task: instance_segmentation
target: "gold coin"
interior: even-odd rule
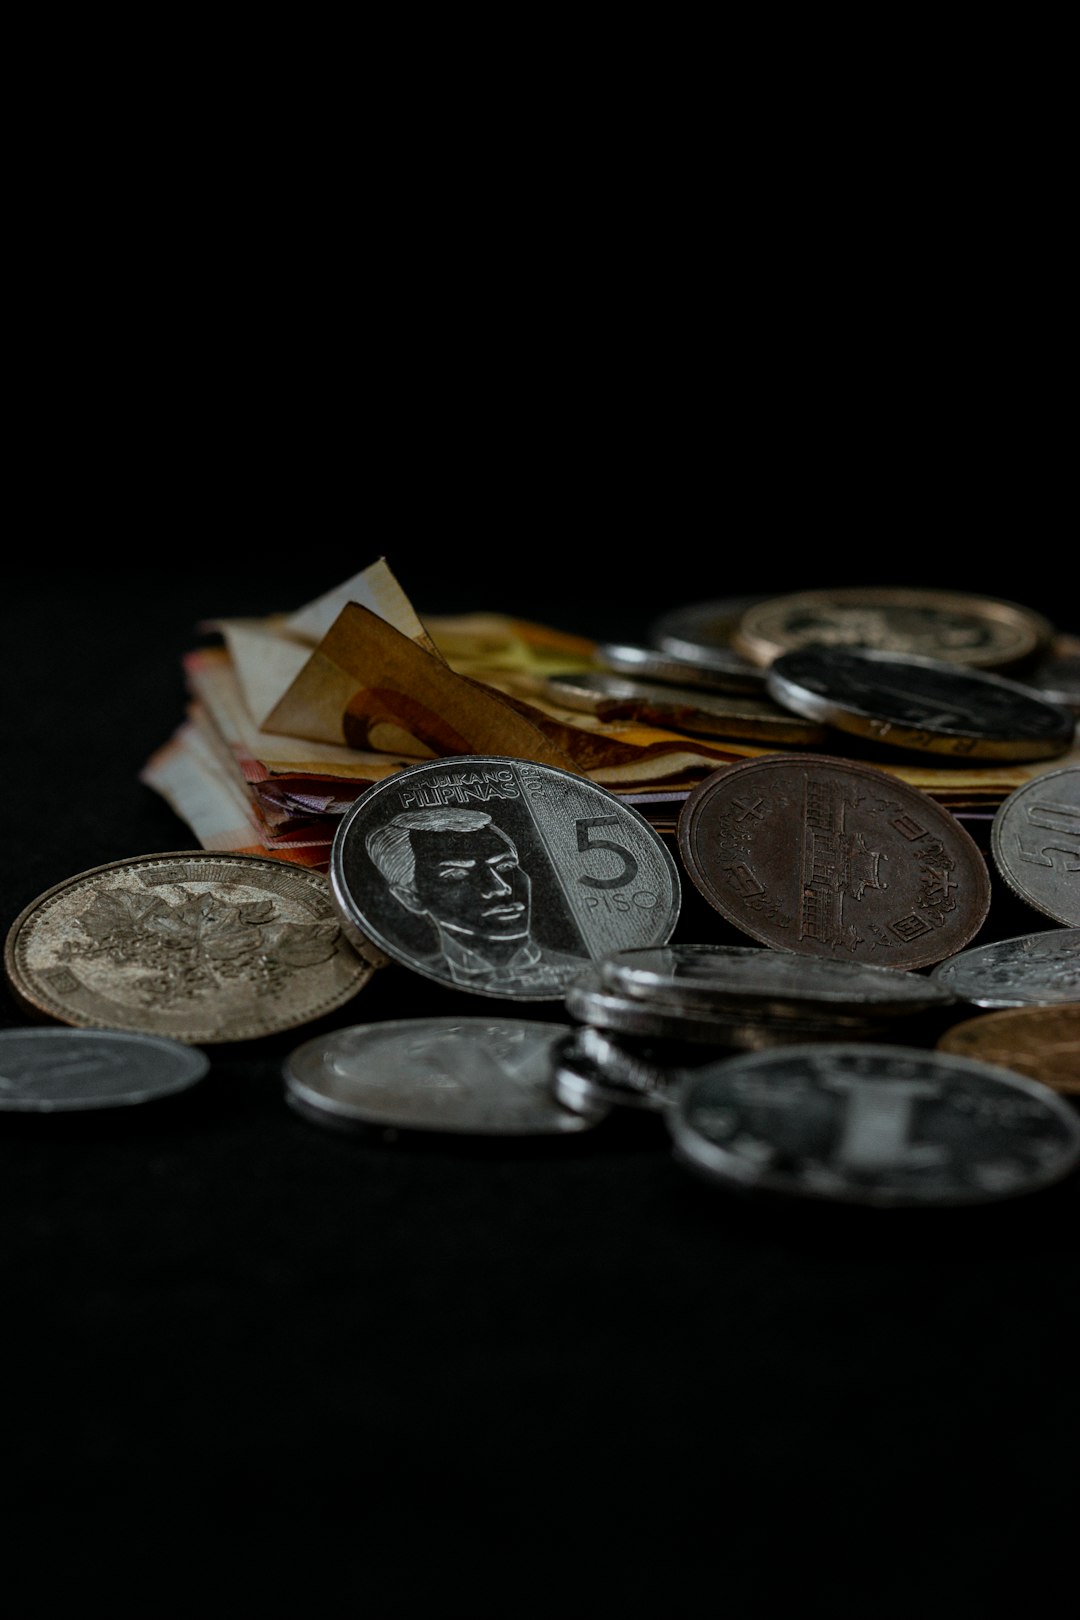
[[[1080,1004],[1060,1004],[1056,1006],[1014,1008],[989,1012],[953,1026],[937,1042],[938,1049],[1005,1067],[1044,1083],[1058,1092],[1080,1094]]]
[[[769,599],[745,611],[733,642],[738,651],[758,665],[768,665],[781,654],[809,645],[854,647],[933,658],[984,669],[1006,668],[1048,646],[1054,630],[1042,616],[1021,605],[966,593],[909,588],[840,589],[807,591]]]
[[[365,985],[373,970],[344,938],[324,876],[275,859],[200,851],[183,851],[142,856],[97,867],[60,882],[27,906],[14,922],[6,940],[4,965],[11,988],[28,1011],[68,1024],[162,1035],[193,1044],[252,1039],[303,1024],[341,1007]]]

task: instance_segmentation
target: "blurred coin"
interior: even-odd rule
[[[985,1013],[953,1026],[937,1041],[938,1049],[1017,1071],[1062,1093],[1080,1094],[1080,1003],[1048,1007],[1023,1007]]]
[[[843,648],[807,647],[778,657],[768,671],[767,690],[777,702],[802,715],[872,741],[921,753],[943,753],[978,759],[1033,760],[1061,755],[1071,744],[1077,724],[1070,711],[1048,703],[1014,680],[933,660]]]
[[[935,967],[931,976],[946,986],[960,1000],[988,1008],[1001,1008],[1029,1005],[1041,1006],[1080,1001],[1080,928],[1059,928],[996,941],[964,951]]]
[[[746,596],[692,603],[667,611],[650,625],[648,640],[660,651],[692,661],[715,665],[717,659],[730,660],[730,667],[735,671],[753,661],[745,659],[732,645],[743,617],[749,609],[768,599],[758,596]]]
[[[567,1037],[555,1050],[554,1095],[563,1105],[572,1109],[627,1107],[634,1109],[661,1110],[670,1103],[676,1084],[683,1079],[683,1072],[641,1060],[629,1053],[620,1054],[606,1066],[598,1063],[590,1053],[582,1036],[589,1032],[584,1031]]]
[[[14,994],[31,1010],[66,1023],[164,1035],[183,1042],[202,1044],[255,1038],[306,1023],[345,1004],[365,985],[373,970],[344,939],[324,876],[276,859],[202,851],[180,851],[113,862],[73,876],[41,895],[16,918],[6,939],[5,968]]]
[[[1002,668],[1028,658],[1050,643],[1054,630],[1041,615],[1014,603],[962,593],[910,588],[844,588],[803,592],[771,598],[745,611],[734,639],[734,648],[759,665],[768,665],[780,655],[808,645],[869,648],[893,654],[922,656],[980,668]]]
[[[0,1030],[0,1112],[45,1113],[95,1110],[148,1103],[190,1088],[205,1076],[210,1065],[204,1053],[170,1039],[110,1031],[62,1028],[16,1029]]]
[[[729,650],[718,648],[711,654],[705,651],[693,659],[626,644],[603,643],[597,646],[594,657],[602,668],[612,672],[699,690],[756,694],[764,693],[765,679],[763,671]]]
[[[867,1020],[911,1015],[951,1005],[954,999],[945,987],[924,976],[859,961],[815,957],[761,947],[680,943],[619,951],[598,963],[602,980],[611,990],[643,1000],[707,1010],[738,1010],[750,1016],[855,1017]]]
[[[818,744],[827,736],[824,728],[801,717],[763,697],[722,695],[675,688],[594,671],[574,675],[562,674],[550,677],[543,683],[548,696],[567,707],[592,713],[606,720],[629,718],[698,735],[745,739],[774,744]]]
[[[627,944],[664,943],[674,929],[681,903],[678,871],[660,836],[639,813],[602,788],[565,770],[507,757],[461,756],[426,762],[401,771],[362,794],[337,831],[331,855],[331,885],[341,916],[396,961],[432,979],[480,994],[521,1000],[561,999],[565,987],[592,958]]]
[[[871,766],[825,756],[772,755],[740,762],[714,772],[690,794],[679,815],[678,840],[685,868],[706,900],[733,924],[763,944],[783,950],[904,969],[926,967],[963,948],[984,923],[991,899],[986,860],[955,818],[924,793]]]
[[[307,1115],[332,1124],[499,1136],[574,1133],[590,1128],[608,1111],[601,1108],[572,1112],[560,1106],[553,1096],[554,1049],[571,1032],[565,1024],[497,1018],[441,1018],[392,1021],[344,1028],[301,1045],[285,1061],[284,1074],[289,1100],[300,1104]]]
[[[666,1116],[679,1159],[729,1187],[884,1207],[978,1204],[1035,1191],[1065,1176],[1080,1159],[1080,1124],[1071,1108],[1044,1086],[1002,1068],[945,1053],[876,1045],[830,1046],[826,1044],[735,1057],[700,1068],[686,1079]]]
[[[1080,642],[1076,638],[1058,636],[1055,640],[1049,652],[1033,664],[1026,664],[1020,677],[1025,685],[1036,690],[1044,699],[1069,709],[1075,714],[1080,714]]]
[[[1063,924],[1080,925],[1080,767],[1068,767],[1044,773],[1012,792],[1000,805],[991,827],[991,850],[997,870],[1015,894],[1037,910]]]

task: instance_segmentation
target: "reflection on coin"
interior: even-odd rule
[[[768,598],[750,596],[728,598],[688,604],[666,612],[650,625],[648,640],[660,651],[696,662],[715,664],[718,659],[727,662],[734,671],[749,662],[732,646],[745,612]]]
[[[599,1063],[588,1048],[586,1037],[596,1033],[586,1028],[562,1041],[555,1049],[554,1095],[565,1107],[589,1111],[597,1108],[628,1107],[633,1109],[658,1110],[669,1105],[677,1085],[683,1078],[682,1072],[654,1062],[642,1061],[630,1053],[616,1053],[614,1043],[608,1043],[612,1053],[607,1064]]]
[[[559,703],[610,720],[630,718],[698,735],[749,739],[765,743],[814,745],[825,740],[825,728],[777,705],[766,697],[736,696],[675,688],[595,671],[581,673],[553,675],[544,683],[547,696]]]
[[[207,1073],[209,1064],[205,1054],[179,1042],[159,1037],[109,1031],[62,1028],[17,1029],[0,1030],[0,1112],[43,1113],[96,1110],[151,1102],[193,1087]]]
[[[989,908],[990,886],[986,863],[970,835],[928,795],[871,766],[824,756],[773,755],[745,761],[716,771],[691,792],[680,813],[677,836],[684,864],[696,886],[715,909],[758,942],[783,950],[904,969],[928,966],[964,947],[983,924]]]
[[[290,1054],[283,1068],[289,1099],[301,1104],[308,1116],[346,1125],[500,1136],[574,1133],[590,1128],[608,1111],[598,1108],[585,1113],[567,1111],[553,1098],[554,1049],[570,1032],[565,1024],[508,1019],[441,1017],[358,1025],[309,1041]]]
[[[844,589],[802,592],[770,599],[746,610],[735,638],[735,648],[757,664],[768,665],[781,654],[806,645],[861,647],[897,654],[912,654],[980,668],[1001,668],[1027,658],[1050,642],[1053,629],[1043,617],[1018,604],[962,593],[906,588]]]
[[[1041,1006],[1080,1001],[1080,928],[1059,928],[1001,940],[964,951],[937,966],[931,976],[945,985],[960,1000],[988,1008],[1002,1008],[1028,1005]]]
[[[953,1026],[938,1040],[938,1049],[1017,1071],[1062,1093],[1080,1094],[1080,1003],[1050,1007],[1024,1007],[986,1013]]]
[[[945,987],[919,975],[865,962],[817,957],[760,947],[678,943],[612,953],[599,964],[602,979],[611,990],[633,997],[703,1009],[737,1009],[749,1014],[769,1017],[846,1015],[868,1019],[907,1015],[949,1006],[954,999]]]
[[[1061,923],[1080,925],[1080,766],[1046,772],[1012,792],[1000,805],[991,828],[991,848],[994,862],[1003,879],[1019,897],[1040,912]]]
[[[666,1116],[679,1158],[727,1186],[882,1207],[956,1205],[988,1202],[1037,1190],[1065,1176],[1080,1158],[1080,1124],[1070,1107],[1045,1087],[1002,1068],[945,1053],[869,1044],[850,1046],[817,1045],[730,1058],[690,1074]]]
[[[1075,714],[1080,714],[1080,639],[1069,635],[1057,635],[1048,652],[1034,663],[1025,664],[1020,678],[1027,687],[1035,689],[1044,699],[1069,709]]]
[[[395,960],[428,977],[476,993],[519,1000],[558,999],[590,959],[625,945],[667,941],[679,916],[679,873],[662,840],[641,814],[591,782],[560,769],[506,757],[464,756],[440,759],[403,770],[363,794],[341,823],[331,853],[331,885],[341,916]]]
[[[595,658],[602,668],[619,674],[667,683],[677,686],[720,692],[759,694],[764,693],[765,679],[763,671],[728,649],[718,648],[712,653],[705,651],[694,658],[680,657],[651,648],[644,648],[623,644],[606,643],[596,646]]]
[[[1046,701],[1021,684],[978,670],[968,670],[936,660],[858,649],[807,647],[778,657],[768,671],[767,690],[777,702],[806,717],[885,745],[923,753],[945,753],[963,757],[1026,760],[1054,757],[1067,750],[1075,733],[1075,717],[1067,710]]]
[[[5,945],[5,968],[14,993],[28,1008],[68,1024],[159,1034],[194,1045],[254,1038],[306,1023],[345,1004],[364,986],[373,971],[344,940],[323,876],[279,860],[203,851],[147,855],[107,864],[71,877],[40,896],[15,919]]]

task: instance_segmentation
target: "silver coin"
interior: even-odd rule
[[[1066,1176],[1080,1157],[1080,1122],[1067,1104],[1047,1087],[1011,1071],[974,1060],[908,1047],[817,1045],[732,1058],[696,1070],[685,1081],[666,1116],[679,1159],[727,1186],[858,1204],[892,1207],[979,1204],[1034,1191]]]
[[[191,1088],[206,1075],[210,1064],[203,1051],[167,1038],[114,1031],[59,1028],[31,1029],[16,1028],[0,1031],[0,1111],[23,1113],[76,1112],[144,1104]]]
[[[1046,656],[1033,665],[1027,665],[1018,679],[1045,699],[1069,709],[1075,714],[1080,714],[1080,643],[1073,637],[1061,637]]]
[[[604,643],[596,647],[594,657],[601,668],[618,674],[707,691],[752,694],[763,694],[765,689],[765,672],[729,649],[718,648],[711,652],[703,651],[694,658],[681,657],[654,649],[624,644]]]
[[[598,1108],[625,1107],[656,1112],[670,1105],[676,1085],[684,1079],[682,1072],[624,1054],[609,1058],[607,1066],[597,1063],[589,1051],[585,1038],[589,1031],[585,1029],[561,1042],[555,1051],[554,1095],[565,1107],[590,1111]]]
[[[331,889],[341,916],[389,957],[436,981],[483,995],[520,1000],[558,999],[590,960],[622,946],[666,942],[677,921],[681,896],[678,869],[659,835],[642,815],[588,780],[557,768],[507,757],[464,756],[439,759],[405,769],[364,793],[338,827],[331,853]]]
[[[1001,804],[991,825],[991,850],[997,870],[1012,890],[1033,908],[1063,924],[1080,926],[1080,766],[1049,771],[1016,789]]]
[[[607,1111],[573,1112],[560,1107],[553,1095],[554,1048],[571,1033],[567,1025],[525,1020],[445,1017],[394,1021],[349,1027],[307,1042],[291,1053],[283,1066],[287,1093],[310,1116],[335,1124],[479,1135],[512,1136],[574,1133],[592,1127]]]
[[[773,1017],[845,1014],[865,1019],[904,1016],[949,1006],[955,999],[945,986],[925,977],[890,967],[756,947],[681,943],[613,952],[599,963],[601,978],[610,989],[632,997],[704,1010],[738,1009],[749,1015]]]
[[[724,738],[738,738],[776,744],[815,745],[825,740],[825,729],[781,707],[765,696],[733,695],[678,688],[594,670],[576,674],[560,674],[549,677],[543,685],[549,698],[567,708],[587,712],[608,720],[629,718],[695,735]]]
[[[988,1008],[998,1008],[1080,1002],[1080,928],[1059,928],[1013,937],[965,950],[937,965],[930,976],[945,985],[960,1000]]]
[[[688,604],[666,612],[651,624],[648,640],[663,652],[695,662],[715,664],[719,660],[730,663],[735,671],[752,664],[733,645],[743,617],[749,610],[767,599],[757,596],[728,598]]]
[[[938,660],[862,649],[810,646],[780,655],[770,666],[766,684],[768,693],[779,704],[800,715],[872,741],[920,753],[943,753],[960,757],[1029,760],[1053,757],[1068,749],[1076,729],[1075,716],[1013,680]]]

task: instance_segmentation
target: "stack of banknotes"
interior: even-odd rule
[[[552,765],[588,778],[637,807],[661,831],[673,831],[682,804],[697,784],[724,765],[793,746],[773,739],[765,716],[759,733],[745,715],[732,722],[729,736],[713,714],[700,726],[691,712],[647,702],[583,703],[573,679],[620,667],[591,639],[489,612],[453,617],[419,615],[382,557],[314,602],[269,618],[208,620],[215,639],[190,651],[183,662],[191,703],[180,729],[146,762],[141,779],[165,798],[205,849],[270,856],[325,872],[339,820],[366,789],[419,760],[467,754],[502,755]],[[1080,763],[1077,748],[1049,762],[902,756],[874,761],[968,820],[975,834],[1007,795],[1044,769]],[[815,751],[866,758],[865,744],[837,732]]]

